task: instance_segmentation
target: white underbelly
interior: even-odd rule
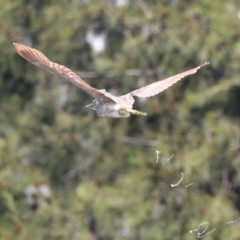
[[[106,117],[122,118],[126,118],[130,116],[130,113],[124,110],[120,110],[120,114],[118,110],[116,110],[114,111],[108,112],[106,115]]]

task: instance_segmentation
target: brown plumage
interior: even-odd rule
[[[84,81],[82,79],[69,69],[62,65],[60,65],[49,60],[44,54],[37,50],[18,43],[14,43],[14,45],[18,54],[30,62],[42,68],[43,68],[59,77],[71,82],[94,97],[95,99],[92,104],[85,106],[88,107],[92,107],[92,109],[96,110],[99,116],[106,117],[116,117],[120,118],[129,117],[131,113],[138,115],[146,115],[146,114],[133,109],[132,108],[134,101],[134,97],[140,97],[144,98],[153,96],[163,91],[177,82],[183,78],[189,75],[195,74],[200,68],[209,64],[209,62],[206,62],[197,67],[192,69],[168,78],[164,80],[158,81],[146,86],[133,91],[127,94],[123,95],[119,97],[114,96],[104,90],[99,90],[92,87]]]

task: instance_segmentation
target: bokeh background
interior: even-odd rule
[[[205,236],[205,239],[240,239],[240,221],[232,222],[239,219],[240,203],[240,16],[240,2],[236,0],[209,1],[173,0],[113,0],[109,1],[91,0],[54,1],[20,0],[16,1],[2,0],[0,10],[0,210],[0,239],[39,240],[67,239],[100,240],[120,239],[153,240],[194,239]],[[145,117],[133,116],[126,119],[99,118],[93,110],[82,108],[93,100],[89,95],[72,85],[29,63],[16,54],[12,42],[18,42],[34,47],[45,53],[51,60],[69,67],[90,84],[99,89],[104,88],[114,94],[119,95],[197,66],[206,61],[210,61],[211,65],[204,67],[197,73],[184,79],[163,93],[148,99],[137,99],[134,108],[149,114]],[[183,173],[183,181],[176,187],[171,186],[181,179]],[[161,151],[157,162],[156,151]]]

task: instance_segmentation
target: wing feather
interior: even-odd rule
[[[134,103],[134,99],[133,96],[145,98],[146,97],[150,97],[155,95],[163,91],[171,86],[175,83],[179,81],[183,78],[189,75],[195,74],[200,68],[209,64],[209,62],[206,62],[197,67],[184,72],[168,78],[164,80],[158,81],[146,86],[133,91],[125,95],[121,96],[122,99],[129,102],[129,104],[133,104]]]
[[[18,54],[28,61],[58,76],[59,77],[71,82],[78,87],[85,91],[91,95],[96,98],[100,97],[104,97],[109,94],[105,94],[105,90],[99,90],[92,87],[84,81],[81,78],[68,68],[62,65],[60,65],[49,60],[44,54],[37,50],[18,43],[14,43],[14,45]]]

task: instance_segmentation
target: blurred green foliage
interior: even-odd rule
[[[103,240],[134,239],[141,240],[196,239],[197,233],[204,231],[205,224],[196,232],[188,233],[206,220],[210,225],[204,234],[216,229],[205,238],[239,240],[239,223],[225,224],[239,218],[240,204],[240,89],[239,71],[240,51],[240,2],[236,0],[211,1],[207,0],[197,1],[134,0],[118,8],[115,1],[36,1],[20,0],[16,2],[3,0],[0,10],[0,46],[1,50],[0,65],[0,239],[50,239],[99,239]],[[200,70],[197,74],[188,77],[161,94],[146,100],[138,99],[134,108],[149,114],[145,117],[132,116],[127,119],[100,118],[91,110],[82,108],[92,101],[91,97],[74,86],[28,63],[15,53],[12,42],[20,42],[41,50],[53,61],[67,66],[77,72],[91,73],[96,77],[84,79],[98,89],[104,88],[120,95],[150,83],[195,67],[207,60],[212,64]],[[106,44],[104,51],[96,54],[86,40],[89,30],[98,35],[105,34]],[[182,172],[184,177],[178,188],[172,188],[171,184],[176,183],[181,177]],[[156,164],[156,150],[161,150],[159,162]],[[167,161],[173,152],[173,158]]]

